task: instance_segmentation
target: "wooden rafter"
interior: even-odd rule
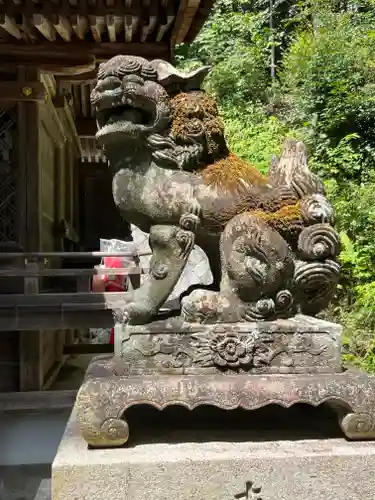
[[[200,5],[196,13],[196,15],[184,40],[184,43],[191,43],[195,38],[201,29],[204,23],[208,17],[211,10],[216,0],[201,0]]]
[[[8,16],[6,13],[1,13],[0,16],[0,26],[4,32],[8,33],[11,36],[18,40],[22,40],[22,34],[19,27],[13,18]]]
[[[196,22],[201,23],[202,15],[205,19],[209,12],[208,1],[212,4],[214,0],[66,0],[62,1],[56,0],[0,0],[0,42],[5,41],[17,40],[30,41],[30,31],[34,31],[32,36],[39,40],[74,42],[78,40],[97,43],[109,42],[134,43],[164,42],[172,47],[177,43],[183,43]],[[22,18],[27,19],[27,26]]]
[[[201,0],[181,0],[179,10],[177,15],[175,24],[172,32],[171,39],[171,45],[173,46],[177,44],[183,43],[184,40],[193,22],[196,13],[199,7]]]
[[[60,15],[55,15],[51,17],[51,21],[53,25],[54,28],[63,41],[68,42],[70,42],[72,38],[72,27],[70,22],[68,18],[64,16]]]
[[[168,45],[162,42],[146,43],[91,43],[87,42],[65,43],[61,42],[52,44],[48,42],[43,43],[25,44],[10,44],[0,43],[0,64],[21,64],[37,66],[46,71],[49,71],[59,75],[70,75],[86,73],[95,70],[96,64],[113,56],[119,54],[138,55],[149,59],[158,58],[169,59],[170,55],[170,51]]]

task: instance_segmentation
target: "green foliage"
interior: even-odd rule
[[[292,136],[291,132],[285,124],[273,116],[265,118],[261,109],[254,107],[243,110],[234,110],[227,107],[222,110],[222,116],[225,124],[225,128],[229,146],[234,153],[247,160],[259,169],[263,173],[267,173],[270,164],[273,156],[279,154],[283,143],[286,138]]]
[[[311,29],[299,34],[284,57],[279,75],[282,89],[288,110],[284,119],[295,125],[302,124],[307,141],[313,150],[316,161],[330,170],[325,173],[342,180],[360,180],[367,176],[375,158],[375,130],[373,126],[375,115],[375,69],[373,55],[375,51],[375,32],[368,16],[344,13],[336,13],[322,11],[316,17],[315,30]]]
[[[343,249],[341,254],[342,278],[335,303],[324,313],[326,318],[344,323],[345,331],[345,362],[375,373],[375,97],[375,30],[374,26],[375,0],[273,0],[274,7],[271,13],[269,0],[217,0],[212,14],[195,41],[190,47],[182,46],[177,49],[176,61],[183,68],[204,64],[212,65],[212,71],[206,82],[206,89],[217,97],[231,150],[265,172],[273,155],[278,153],[286,136],[293,136],[306,142],[310,152],[310,167],[325,179],[328,195],[335,207]],[[274,53],[277,70],[277,79],[271,79],[271,52]]]
[[[266,70],[264,60],[259,49],[254,46],[246,49],[238,47],[236,54],[231,55],[224,61],[219,62],[212,70],[211,77],[207,85],[207,90],[214,94],[222,104],[237,106],[241,106],[245,102],[265,102],[267,95],[267,91],[269,76]]]

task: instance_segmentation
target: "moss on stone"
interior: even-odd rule
[[[172,134],[177,143],[181,144],[188,143],[192,138],[205,144],[206,150],[206,154],[213,159],[219,158],[228,153],[224,135],[224,126],[218,115],[218,110],[215,100],[203,91],[194,91],[186,93],[179,93],[171,99],[172,111],[172,119],[171,128]]]
[[[300,208],[300,203],[294,203],[296,204],[284,206],[275,212],[269,212],[260,210],[248,212],[250,214],[259,218],[264,221],[273,229],[278,232],[289,242],[294,241],[304,226]]]
[[[265,188],[268,182],[267,177],[263,176],[254,166],[230,152],[227,148],[224,137],[224,126],[218,115],[218,110],[215,100],[203,91],[194,91],[186,93],[180,93],[171,98],[172,110],[172,118],[171,129],[175,142],[182,144],[189,144],[193,140],[205,145],[206,153],[202,160],[203,165],[208,165],[198,172],[205,184],[216,188],[218,192],[233,194],[233,200],[224,206],[215,213],[216,226],[224,226],[233,216],[246,212],[263,220],[271,227],[278,232],[289,242],[293,242],[298,236],[303,226],[299,203],[294,199],[285,198],[285,194],[275,192],[275,196]]]
[[[244,160],[231,153],[229,153],[226,157],[221,159],[210,165],[200,172],[201,177],[206,184],[221,190],[232,192],[244,191],[244,183],[254,186],[261,186],[267,184],[267,178],[262,175],[256,168]]]

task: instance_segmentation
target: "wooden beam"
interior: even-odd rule
[[[86,79],[80,75],[85,75],[90,74],[90,78],[87,83],[93,81],[93,75],[97,73],[93,71],[96,67],[95,59],[92,55],[90,62],[83,64],[70,64],[65,61],[56,60],[55,62],[34,61],[32,57],[25,55],[19,59],[14,61],[2,61],[0,58],[0,72],[7,73],[16,73],[18,66],[22,65],[23,66],[30,69],[37,67],[42,71],[50,73],[66,81],[76,81],[77,83]],[[1,51],[1,44],[0,42],[0,53]],[[77,76],[76,80],[73,79]]]
[[[5,46],[6,44],[0,43],[0,70],[7,72],[11,71],[15,72],[20,65],[31,69],[37,67],[43,71],[49,72],[59,76],[68,76],[84,74],[93,71],[96,67],[95,56],[86,54],[86,56],[78,55],[77,60],[74,60],[74,55],[72,56],[65,54],[59,55],[57,52],[53,57],[53,50],[49,53],[42,52],[40,57],[37,52],[37,44],[24,45],[22,49],[18,49],[23,46],[18,46],[13,52],[14,45],[10,44],[10,50],[14,57],[9,57]],[[47,42],[50,47],[55,44]],[[69,44],[65,43],[66,47]]]
[[[63,83],[71,83],[78,84],[89,83],[87,84],[95,83],[97,79],[97,70],[95,69],[96,70],[85,73],[74,75],[65,75],[59,76],[57,77],[57,81]]]
[[[204,23],[208,17],[213,6],[216,0],[201,0],[201,3],[196,14],[194,21],[191,25],[189,30],[185,38],[184,42],[189,43],[193,42],[197,35],[200,31]]]
[[[26,212],[24,215],[24,233],[22,236],[22,245],[26,251],[39,252],[40,232],[39,222],[40,214],[40,179],[38,150],[39,142],[39,107],[37,102],[32,102],[20,101],[18,105],[18,128],[19,142],[18,146],[19,154],[19,169],[22,173],[21,177],[24,183],[24,187],[20,186],[20,190],[23,194],[22,198],[25,200]],[[28,83],[40,79],[40,70],[19,66],[18,71],[18,83],[24,87],[29,86]]]
[[[19,361],[20,365],[20,391],[41,390],[43,386],[43,370],[42,359],[43,355],[42,348],[42,333],[40,329],[35,329],[27,331],[25,328],[20,333],[20,357]]]
[[[176,44],[180,44],[184,42],[187,35],[189,31],[191,26],[193,25],[195,16],[199,7],[201,0],[189,0],[189,1],[184,14],[184,21],[177,35],[175,42]]]
[[[98,275],[113,274],[113,268],[85,269],[63,269],[59,268],[55,269],[49,268],[34,270],[26,269],[8,269],[4,270],[0,269],[0,277],[73,277],[78,278],[84,276],[88,277]],[[135,266],[128,268],[116,268],[116,276],[123,276],[140,275],[142,271],[149,272],[149,270]],[[71,235],[72,241],[76,241],[74,235]],[[68,239],[69,235],[67,235]]]
[[[14,82],[0,81],[0,102],[21,102],[44,101],[46,93],[44,85],[40,82],[37,81],[20,83],[22,82]]]
[[[81,96],[81,111],[84,118],[90,118],[90,113],[91,109],[90,102],[90,90],[88,85],[82,85],[80,86]]]
[[[89,311],[85,310],[81,311],[62,311],[57,309],[47,310],[44,308],[30,310],[28,309],[23,309],[17,312],[11,311],[0,312],[0,337],[2,332],[15,331],[23,331],[25,335],[30,334],[36,330],[44,330],[75,329],[102,328],[110,328],[114,327],[113,313],[109,310]]]
[[[181,0],[180,5],[175,24],[174,28],[172,32],[171,41],[171,46],[184,42],[184,40],[193,22],[196,13],[199,7],[201,0]]]
[[[12,306],[0,308],[0,336],[2,331],[15,331],[19,330],[27,332],[38,330],[82,329],[93,328],[113,328],[115,321],[111,309],[105,309],[105,303],[96,303],[91,306],[89,302],[85,303],[64,304],[60,301],[55,301],[54,305],[43,304],[43,302],[52,303],[49,299],[50,294],[41,294],[46,295],[47,301],[39,301],[39,306],[33,305],[29,299],[23,308],[19,307],[16,309]],[[171,301],[165,304],[165,309],[169,311],[173,310],[178,311],[178,301]],[[101,294],[87,293],[78,293],[76,294],[63,294],[67,297],[84,296],[92,296]],[[122,302],[117,302],[110,304],[115,308],[121,307]],[[116,295],[116,292],[112,292],[102,295]],[[30,300],[30,296],[23,296],[29,298]],[[199,330],[199,324],[196,329]]]
[[[171,36],[171,46],[174,46],[180,30],[184,22],[184,16],[185,10],[188,4],[189,0],[180,0],[179,7],[177,13],[176,19],[174,25]]]
[[[67,77],[85,74],[92,71],[96,66],[95,58],[92,58],[91,62],[85,64],[79,65],[81,64],[69,65],[67,66],[63,64],[59,66],[52,64],[48,64],[40,65],[41,68],[52,73],[56,76],[67,76]]]
[[[20,391],[39,390],[43,388],[44,377],[43,370],[43,335],[40,329],[35,329],[31,331],[22,330],[20,333],[19,359]],[[37,278],[25,278],[25,294],[35,295],[39,293],[39,282]],[[34,262],[27,265],[38,270],[38,263]]]
[[[57,111],[60,117],[60,120],[64,118],[67,125],[67,129],[70,135],[73,139],[73,143],[76,148],[77,153],[81,158],[82,154],[82,150],[81,145],[70,107],[69,106],[66,97],[62,96],[58,96],[53,99],[53,104]],[[62,113],[62,115],[59,114]]]
[[[63,346],[61,346],[61,359],[55,362],[52,367],[47,373],[44,380],[42,389],[43,391],[47,391],[51,386],[54,382],[58,376],[61,369],[64,365],[68,359],[68,355],[63,354]]]
[[[56,82],[54,77],[51,73],[41,72],[41,82],[44,86],[46,91],[46,98],[52,99],[56,94]]]
[[[27,0],[22,3],[22,8],[28,16],[37,13],[47,16],[54,14],[59,14],[63,9],[64,15],[71,16],[77,15],[84,16],[93,15],[98,16],[113,15],[117,15],[121,16],[125,15],[125,2],[121,0],[107,0],[91,1],[67,0],[59,1],[43,0],[38,2],[35,0]],[[5,2],[2,0],[0,4],[0,12],[6,12],[12,15],[17,15],[20,10],[20,5],[13,1],[5,0]]]
[[[61,146],[66,141],[66,137],[64,128],[56,109],[53,104],[51,99],[47,99],[41,107],[40,112],[41,119],[48,135],[50,137],[57,147]]]
[[[50,309],[55,308],[66,311],[93,311],[113,309],[117,309],[123,307],[123,297],[125,292],[115,292],[97,293],[89,292],[87,293],[45,293],[28,295],[22,294],[16,294],[0,295],[0,313],[9,309],[19,308],[19,312],[24,307],[30,311],[30,308],[41,309]]]
[[[26,63],[46,66],[48,64],[57,68],[59,67],[89,64],[93,62],[93,56],[100,60],[106,60],[118,54],[135,55],[142,56],[148,59],[160,58],[169,59],[170,55],[170,50],[168,44],[163,42],[147,43],[94,43],[82,41],[74,43],[54,42],[42,42],[28,45],[19,43],[0,43],[0,59],[2,63],[9,62]]]
[[[73,406],[76,398],[77,392],[76,390],[62,390],[60,391],[37,391],[10,393],[0,393],[0,412],[24,412],[26,413],[30,411],[51,411],[67,409],[71,409]]]

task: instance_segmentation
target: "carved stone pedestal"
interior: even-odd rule
[[[148,404],[161,410],[170,405],[181,405],[191,409],[201,405],[211,405],[228,410],[240,407],[252,410],[271,404],[288,407],[296,403],[306,403],[314,406],[327,403],[337,410],[340,426],[347,437],[353,439],[375,439],[375,378],[364,374],[342,373],[340,365],[340,326],[304,316],[297,316],[292,319],[269,322],[210,325],[188,324],[178,318],[155,322],[145,326],[126,326],[117,336],[116,343],[117,355],[111,358],[105,357],[95,359],[88,369],[87,376],[77,396],[77,420],[84,438],[93,447],[125,445],[130,435],[126,419],[126,410],[133,405]]]
[[[190,437],[183,436],[177,441],[168,430],[154,442],[145,442],[119,449],[89,450],[80,433],[73,412],[52,467],[52,500],[211,500],[373,500],[375,487],[374,473],[375,442],[349,442],[342,438],[319,438],[306,434],[304,439],[299,440],[295,431],[276,440],[273,433],[253,429],[248,432],[227,428],[219,435],[207,429]]]

